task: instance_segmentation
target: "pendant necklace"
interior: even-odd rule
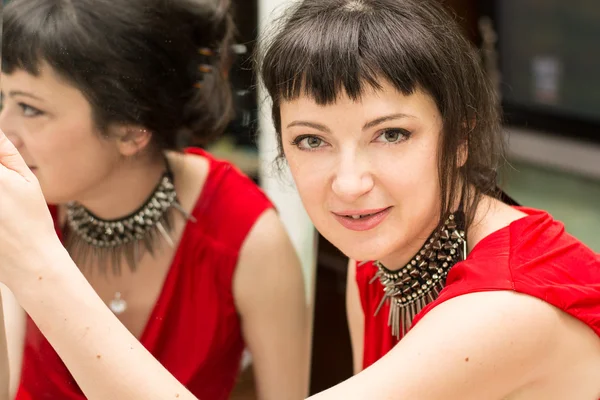
[[[170,247],[176,247],[171,236],[173,226],[173,209],[187,220],[196,221],[194,217],[184,210],[178,200],[173,181],[173,175],[167,162],[167,168],[156,187],[142,206],[132,213],[119,219],[108,220],[100,218],[78,203],[73,202],[66,204],[67,214],[67,222],[64,229],[65,246],[73,259],[78,266],[85,266],[88,261],[93,261],[99,265],[100,272],[106,275],[109,267],[115,276],[120,276],[122,259],[125,259],[131,271],[135,272],[141,258],[145,251],[154,256],[157,246],[161,241],[161,237]],[[109,308],[118,316],[127,310],[127,302],[123,297],[121,291],[116,291],[112,299],[108,304]]]

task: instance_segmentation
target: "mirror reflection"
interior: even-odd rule
[[[261,398],[300,398],[306,395],[308,374],[308,334],[304,283],[298,257],[271,201],[247,173],[204,150],[216,136],[243,130],[246,116],[231,119],[245,99],[232,89],[228,76],[232,65],[239,62],[240,50],[227,1],[94,1],[13,0],[4,10],[1,128],[37,178],[64,246],[96,293],[125,326],[163,366],[200,398],[227,399],[249,357]],[[15,308],[6,311],[11,377],[11,396],[18,398],[84,398],[81,390],[44,334],[6,295],[5,305]]]

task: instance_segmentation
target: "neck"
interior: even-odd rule
[[[143,157],[139,159],[132,159],[118,165],[100,182],[75,201],[100,218],[108,220],[121,218],[128,215],[139,208],[152,193],[165,170],[164,160],[160,157],[151,160]]]
[[[378,260],[388,269],[394,271],[399,270],[406,266],[419,252],[437,226],[439,219],[436,214],[424,227],[421,231],[416,233],[411,237],[409,242],[400,249]]]

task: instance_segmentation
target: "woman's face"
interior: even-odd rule
[[[14,144],[37,177],[48,202],[56,204],[74,200],[81,201],[94,196],[102,185],[98,184],[112,173],[119,160],[120,155],[114,140],[108,140],[101,137],[95,128],[90,104],[80,91],[59,77],[48,65],[44,63],[40,76],[34,76],[22,70],[17,70],[11,74],[1,74],[1,84],[3,105],[0,117],[0,127]]]
[[[381,90],[367,89],[359,101],[353,101],[344,94],[339,97],[335,104],[322,106],[309,97],[303,97],[281,104],[281,127],[284,152],[303,203],[313,222],[322,235],[347,255],[356,260],[379,260],[390,267],[399,267],[417,252],[439,221],[440,193],[438,178],[438,148],[442,127],[442,118],[432,98],[421,91],[405,97],[385,81]]]

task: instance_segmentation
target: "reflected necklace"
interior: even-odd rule
[[[378,278],[383,287],[384,295],[375,312],[376,316],[385,302],[389,304],[388,325],[396,339],[403,337],[410,328],[414,318],[424,307],[435,299],[443,288],[448,272],[457,262],[465,259],[467,251],[464,223],[464,215],[461,211],[449,215],[443,224],[433,232],[420,250],[402,269],[395,271],[389,270],[379,261],[373,262],[378,270],[370,283],[375,282]]]
[[[121,259],[125,259],[131,271],[135,272],[144,251],[148,251],[153,257],[161,236],[169,246],[174,247],[174,242],[170,235],[173,228],[173,218],[172,209],[176,210],[188,220],[196,220],[183,209],[178,200],[174,185],[172,173],[167,163],[167,169],[152,193],[140,208],[128,215],[119,219],[107,220],[98,217],[81,205],[74,202],[67,204],[67,223],[64,230],[65,246],[75,262],[80,268],[92,259],[97,262],[102,273],[107,274],[109,265],[116,276],[121,275]],[[122,298],[120,292],[116,292],[109,306],[115,314],[121,314],[127,307],[127,303]]]

